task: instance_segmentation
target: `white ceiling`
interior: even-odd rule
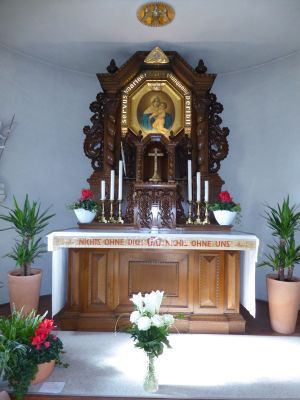
[[[150,28],[143,25],[136,19],[136,9],[146,1],[134,0],[0,0],[0,44],[13,50],[18,51],[56,65],[90,74],[104,72],[111,58],[115,59],[119,66],[123,63],[137,50],[150,50],[158,44],[164,50],[176,50],[193,66],[197,65],[199,58],[203,58],[209,72],[224,73],[255,66],[300,50],[300,0],[167,0],[175,9],[176,14],[174,22],[164,28]]]

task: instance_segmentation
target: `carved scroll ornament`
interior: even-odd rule
[[[228,145],[227,137],[229,133],[229,129],[227,127],[221,128],[220,125],[222,123],[222,119],[218,114],[222,113],[223,107],[221,103],[217,102],[217,98],[215,94],[211,93],[209,95],[209,107],[208,109],[209,113],[209,117],[208,121],[209,125],[209,133],[208,137],[209,143],[208,153],[209,159],[209,172],[216,173],[220,168],[220,162],[225,159],[228,153],[229,146]]]
[[[96,100],[90,104],[90,109],[94,114],[90,119],[92,123],[92,127],[86,125],[83,129],[83,131],[86,136],[84,143],[84,152],[86,156],[92,160],[91,162],[92,168],[96,171],[101,171],[103,168],[104,137],[104,107],[106,100],[106,96],[102,93],[98,93]]]

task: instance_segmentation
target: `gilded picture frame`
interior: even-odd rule
[[[191,126],[191,96],[190,92],[173,74],[164,72],[162,77],[163,79],[148,79],[152,76],[148,73],[144,73],[135,78],[124,90],[122,96],[122,112],[121,125],[123,136],[129,129],[138,136],[141,132],[143,137],[145,137],[150,134],[161,134],[168,138],[172,132],[176,136],[183,128],[186,134],[190,134]]]

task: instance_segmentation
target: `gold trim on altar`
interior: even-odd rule
[[[256,241],[247,239],[243,240],[239,239],[213,239],[204,237],[200,239],[188,238],[183,239],[179,238],[165,238],[151,235],[144,237],[135,236],[129,237],[85,237],[87,236],[81,237],[76,236],[70,237],[63,237],[57,236],[53,237],[53,250],[56,250],[60,248],[103,248],[152,249],[160,249],[181,250],[183,249],[196,250],[255,250],[257,246]]]

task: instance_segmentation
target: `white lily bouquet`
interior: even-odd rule
[[[154,392],[158,390],[158,383],[155,375],[154,362],[154,358],[162,354],[164,349],[164,345],[170,348],[171,347],[168,340],[169,328],[174,322],[174,317],[170,314],[159,315],[159,312],[162,301],[165,292],[157,290],[156,292],[152,291],[149,295],[148,293],[143,296],[139,293],[130,299],[134,304],[137,309],[130,314],[130,319],[132,326],[129,330],[130,333],[135,342],[135,346],[144,350],[148,357],[148,364],[147,375],[144,382],[144,389],[150,392]]]

